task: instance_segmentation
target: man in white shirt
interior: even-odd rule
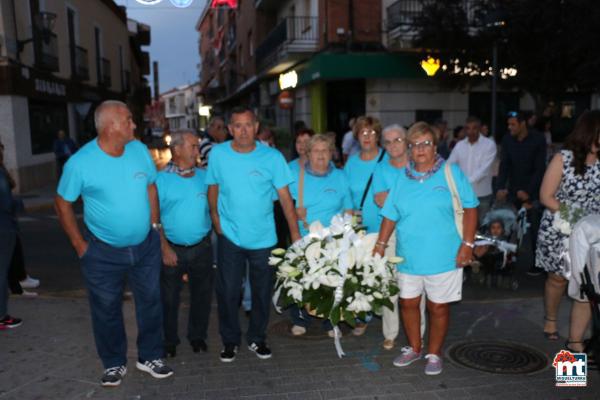
[[[492,165],[496,156],[497,151],[495,142],[480,133],[481,127],[481,120],[472,116],[467,118],[465,126],[466,138],[458,142],[453,149],[448,159],[448,162],[458,164],[461,169],[467,176],[479,200],[478,214],[480,222],[491,207],[492,197]]]
[[[354,154],[360,151],[360,146],[358,142],[354,137],[353,133],[353,129],[355,118],[351,118],[349,122],[349,126],[350,130],[344,134],[342,142],[342,149],[343,163],[345,164],[349,157]]]

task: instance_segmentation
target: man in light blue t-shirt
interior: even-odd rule
[[[208,205],[207,188],[205,181],[206,171],[195,167],[199,152],[199,144],[196,135],[190,131],[173,133],[170,145],[172,159],[163,171],[159,172],[156,182],[159,200],[162,227],[161,242],[163,265],[161,276],[161,284],[164,318],[164,338],[166,355],[172,357],[176,356],[176,347],[180,342],[178,334],[178,317],[183,274],[187,274],[189,279],[190,302],[187,337],[194,352],[207,351],[206,341],[214,279],[214,270],[212,266],[212,252],[210,236],[211,224]]]
[[[288,188],[293,179],[284,158],[280,152],[255,141],[259,124],[253,111],[247,108],[235,108],[232,112],[229,128],[234,140],[212,147],[206,182],[209,186],[209,202],[212,221],[218,236],[218,266],[216,287],[218,304],[220,333],[224,346],[220,356],[222,362],[234,361],[241,339],[241,332],[238,313],[240,289],[248,261],[252,298],[252,307],[246,339],[250,350],[262,359],[271,358],[271,351],[266,344],[266,330],[268,325],[271,293],[273,284],[273,270],[268,264],[269,253],[277,241],[273,212],[273,190],[277,192],[293,241],[300,239],[294,207]]]
[[[158,203],[155,185],[156,169],[146,147],[133,137],[135,126],[130,112],[124,103],[117,101],[105,101],[95,110],[95,122],[99,137],[87,144],[67,161],[58,186],[55,207],[61,224],[81,260],[81,267],[88,291],[96,347],[105,369],[100,383],[104,386],[118,386],[127,370],[127,342],[122,312],[122,301],[126,278],[134,296],[138,325],[138,360],[135,367],[157,378],[166,378],[174,373],[163,361],[162,318],[160,291],[160,238],[155,229],[151,229],[151,221],[158,223]],[[81,196],[83,200],[85,232],[80,232],[72,205]]]

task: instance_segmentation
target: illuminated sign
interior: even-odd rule
[[[163,0],[135,0],[139,3],[145,5],[152,5],[160,3]]]
[[[298,82],[298,76],[295,70],[286,73],[280,74],[279,79],[279,86],[281,90],[290,89],[292,89],[296,87]]]
[[[194,0],[170,0],[171,4],[176,7],[180,8],[184,8],[188,7],[192,4]],[[154,5],[159,3],[163,0],[135,0],[139,3],[145,5]]]
[[[440,60],[438,59],[434,59],[433,57],[429,56],[426,60],[422,60],[420,64],[423,70],[426,72],[427,76],[434,76],[440,67]]]
[[[210,0],[213,2],[211,4],[211,8],[217,8],[221,6],[227,6],[233,9],[237,8],[237,5],[238,1],[236,0]]]

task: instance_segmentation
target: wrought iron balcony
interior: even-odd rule
[[[261,69],[275,60],[280,52],[295,53],[306,53],[315,52],[318,48],[319,34],[317,17],[286,17],[269,33],[260,45],[256,48],[255,55],[258,68]]]
[[[89,74],[88,53],[85,48],[78,46],[74,46],[72,49],[72,53],[73,57],[72,62],[72,74],[74,78],[81,80],[89,80]]]
[[[105,58],[101,58],[101,82],[102,86],[104,86],[108,88],[110,88],[112,84],[111,73],[111,64],[109,60]]]
[[[43,69],[52,72],[59,72],[59,67],[58,49],[57,40],[57,35],[48,31],[45,35],[43,35],[35,30],[34,38],[35,64],[37,68]]]

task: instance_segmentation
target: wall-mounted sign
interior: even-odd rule
[[[227,6],[234,9],[238,7],[237,6],[238,1],[236,0],[210,0],[212,1],[211,6],[211,8],[217,8],[221,6]]]
[[[35,90],[38,92],[52,95],[61,96],[66,96],[66,86],[60,83],[48,81],[43,79],[35,78]]]
[[[440,67],[440,60],[438,59],[434,59],[433,57],[429,56],[426,60],[422,60],[420,64],[423,70],[426,72],[427,76],[434,76]]]
[[[296,87],[298,82],[298,76],[295,70],[286,73],[280,74],[279,79],[279,86],[281,90],[292,89]]]
[[[278,103],[280,108],[285,110],[293,108],[294,102],[293,96],[291,92],[289,91],[284,91],[279,94],[278,99]]]

